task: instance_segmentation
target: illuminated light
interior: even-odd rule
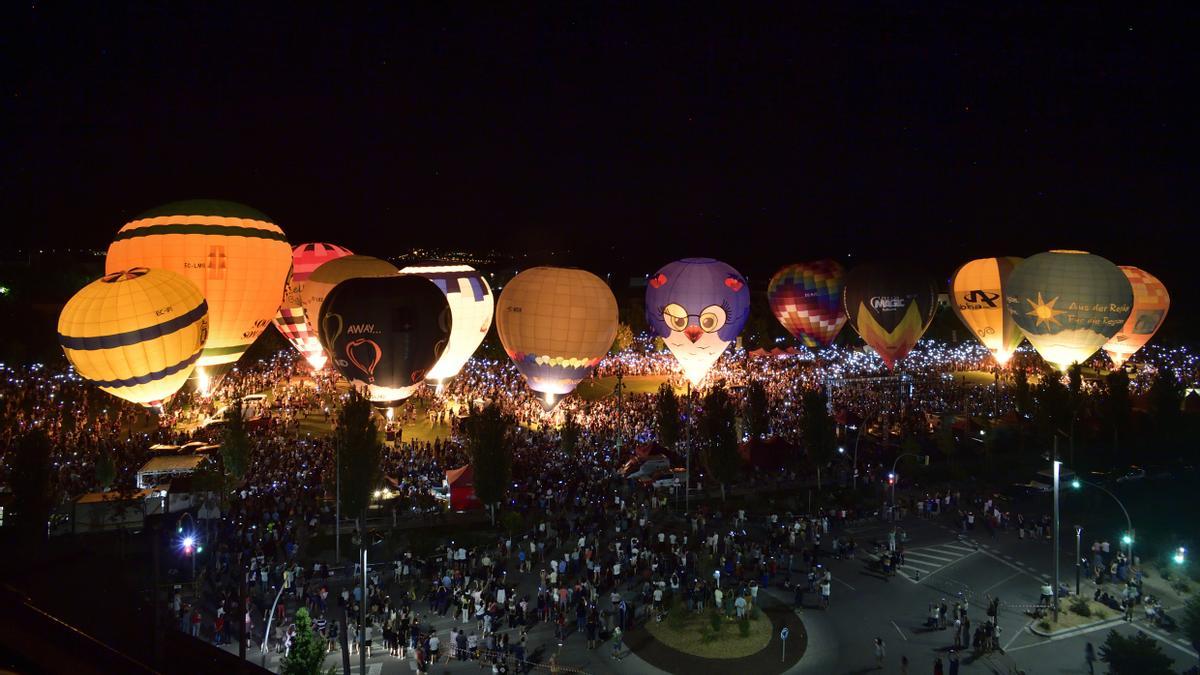
[[[1079,479],[1072,479],[1071,484],[1072,488],[1077,489],[1081,488],[1081,483]]]
[[[1127,545],[1133,543],[1133,537],[1127,533],[1122,536],[1122,542]]]
[[[198,390],[201,396],[205,398],[209,398],[211,391],[211,380],[203,368],[197,368],[197,374]]]
[[[393,420],[394,418],[394,408],[390,407],[387,410],[386,416],[389,422]]]
[[[1178,547],[1174,555],[1173,559],[1176,564],[1184,564],[1186,557],[1186,548],[1182,547]]]

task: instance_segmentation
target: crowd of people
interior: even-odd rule
[[[153,444],[219,440],[220,426],[205,423],[248,392],[268,395],[251,429],[252,449],[247,474],[213,517],[199,521],[210,550],[201,569],[202,593],[189,604],[177,595],[170,606],[184,630],[227,644],[236,634],[236,615],[256,634],[275,618],[278,649],[288,649],[292,611],[307,605],[333,649],[343,636],[351,650],[379,649],[398,657],[413,653],[421,669],[440,658],[467,658],[518,669],[531,658],[529,632],[541,625],[560,643],[579,633],[591,649],[619,637],[636,616],[653,617],[675,602],[695,611],[715,607],[735,619],[755,611],[762,588],[783,587],[799,598],[812,591],[822,606],[830,604],[830,583],[819,556],[853,553],[856,542],[832,536],[830,526],[857,514],[841,512],[752,514],[697,511],[684,520],[664,516],[662,494],[632,488],[615,471],[624,459],[613,439],[649,443],[656,435],[656,394],[631,393],[588,400],[570,396],[549,415],[510,362],[476,358],[444,386],[427,388],[384,421],[390,442],[382,460],[393,524],[411,515],[444,480],[446,471],[468,463],[458,432],[460,420],[482,404],[496,401],[517,423],[509,437],[513,480],[504,510],[521,516],[502,536],[416,557],[410,552],[371,570],[365,590],[353,562],[332,559],[312,543],[336,521],[330,497],[335,451],[326,427],[336,416],[342,395],[333,371],[314,373],[296,355],[284,352],[229,372],[213,391],[180,393],[157,414],[100,393],[67,368],[0,366],[0,442],[5,450],[0,483],[7,482],[14,441],[34,426],[51,438],[54,487],[60,502],[97,487],[97,464],[103,456],[114,464],[113,484],[129,486]],[[900,375],[883,373],[877,356],[841,347],[815,353],[753,356],[737,348],[722,357],[710,374],[740,396],[749,382],[760,382],[768,394],[772,434],[794,439],[800,427],[798,397],[807,388],[828,390],[835,414],[850,420],[886,414],[898,419],[949,409],[999,415],[1013,409],[1008,387],[971,385],[956,373],[989,369],[987,352],[973,343],[954,346],[926,341],[906,359]],[[670,353],[653,350],[647,338],[639,338],[633,349],[605,358],[597,375],[665,376],[668,384],[687,390]],[[571,456],[562,453],[556,427],[569,416],[580,426],[581,439]],[[1184,377],[1197,374],[1194,360],[1170,349],[1158,354]],[[421,421],[437,432],[431,440],[406,438],[404,430]],[[903,542],[887,554],[890,565],[903,564]],[[1145,366],[1136,371],[1134,387],[1149,387]],[[273,591],[280,589],[292,600],[273,605]]]

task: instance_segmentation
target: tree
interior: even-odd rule
[[[701,445],[705,465],[712,476],[721,485],[722,501],[726,496],[726,485],[734,480],[741,460],[737,450],[737,440],[735,428],[736,412],[729,395],[721,382],[712,387],[704,398],[700,417]]]
[[[1187,637],[1194,649],[1200,652],[1200,596],[1194,596],[1185,604],[1184,613],[1181,624]]]
[[[1014,398],[1017,411],[1023,413],[1028,413],[1033,407],[1033,398],[1027,375],[1024,369],[1017,367],[1014,363]]]
[[[1163,367],[1158,371],[1149,391],[1149,406],[1159,443],[1168,446],[1173,446],[1182,415],[1181,409],[1184,396],[1184,387],[1171,368]]]
[[[1109,674],[1114,675],[1174,675],[1171,666],[1173,660],[1164,654],[1157,642],[1141,631],[1128,638],[1111,629],[1105,642],[1100,648],[1100,659],[1109,665]]]
[[[573,415],[567,412],[564,417],[564,421],[559,430],[560,438],[560,447],[563,453],[569,455],[573,455],[577,447],[581,431],[580,426]]]
[[[768,396],[764,386],[760,381],[754,380],[747,389],[745,421],[750,435],[755,438],[764,438],[769,432],[769,405]]]
[[[47,535],[47,524],[52,504],[51,487],[51,469],[49,459],[52,447],[49,438],[42,429],[38,428],[25,433],[16,440],[16,450],[11,467],[10,484],[12,491],[12,510],[22,538],[29,543],[44,543]]]
[[[494,400],[465,421],[462,428],[466,442],[466,452],[471,459],[474,471],[476,495],[482,503],[489,505],[492,520],[495,524],[495,505],[502,501],[510,481],[511,471],[511,458],[505,442],[510,421]]]
[[[834,421],[829,413],[827,398],[824,390],[806,390],[802,395],[801,404],[802,409],[801,430],[808,456],[816,467],[819,493],[821,487],[821,469],[832,459],[836,445]]]
[[[314,629],[312,620],[307,609],[302,607],[297,610],[295,618],[296,631],[290,652],[282,660],[280,664],[280,675],[319,675],[326,653],[324,639],[317,635]]]
[[[239,398],[229,408],[226,415],[226,422],[222,437],[221,454],[226,474],[236,485],[242,481],[248,468],[250,453],[250,440],[246,425],[241,402]]]
[[[358,390],[351,389],[348,398],[339,412],[335,434],[335,441],[338,445],[338,453],[341,477],[341,502],[346,512],[360,519],[364,516],[372,495],[380,479],[381,446],[378,435],[378,426],[373,418],[370,401]],[[362,531],[361,519],[358,527]]]
[[[116,477],[116,468],[111,456],[102,450],[97,458],[95,466],[95,475],[98,486],[102,489],[108,488],[112,484]]]
[[[1070,418],[1070,393],[1063,385],[1060,377],[1056,371],[1050,370],[1044,372],[1035,393],[1036,404],[1034,409],[1037,425],[1042,436],[1048,440],[1052,439],[1056,431],[1066,426]]]
[[[935,441],[938,449],[948,464],[952,464],[954,455],[957,448],[957,441],[954,435],[953,427],[955,420],[954,415],[941,415],[941,417],[937,431]]]
[[[667,383],[663,383],[659,388],[656,406],[659,435],[659,440],[662,445],[673,450],[679,441],[681,427],[679,402],[672,387]]]
[[[1114,454],[1118,451],[1120,438],[1125,434],[1128,428],[1131,409],[1129,390],[1130,383],[1128,376],[1124,370],[1117,369],[1107,375],[1105,382],[1106,386],[1103,404],[1105,421],[1113,433],[1113,449]]]
[[[616,354],[630,349],[634,343],[634,334],[629,324],[622,322],[618,326],[611,348],[611,353]]]

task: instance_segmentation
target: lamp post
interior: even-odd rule
[[[1059,596],[1060,574],[1059,535],[1060,529],[1059,506],[1059,489],[1061,462],[1057,458],[1057,436],[1055,436],[1054,445],[1053,476],[1053,531],[1054,539],[1053,544],[1054,566],[1053,611],[1054,620],[1057,625],[1059,617]]]
[[[1076,596],[1079,596],[1080,592],[1081,555],[1081,539],[1082,525],[1075,525],[1076,537],[1076,553],[1075,557],[1076,577]]]
[[[891,472],[889,474],[889,480],[891,484],[891,501],[894,512],[896,503],[895,494],[895,489],[898,478],[896,471],[899,459],[908,456],[920,459],[918,455],[914,453],[902,453],[895,458]]]
[[[866,426],[866,421],[863,421],[860,428],[856,430],[856,439],[853,452],[852,481],[852,489],[856,490],[857,486],[857,474],[858,476],[857,460],[858,448],[862,433]]]
[[[1075,477],[1072,481],[1072,487],[1078,489],[1083,485],[1087,485],[1103,492],[1109,496],[1118,504],[1126,518],[1127,522],[1127,528],[1126,533],[1122,538],[1122,542],[1127,546],[1127,550],[1129,557],[1129,562],[1132,568],[1134,561],[1132,550],[1135,534],[1128,511],[1118,497],[1109,490],[1098,484]]]

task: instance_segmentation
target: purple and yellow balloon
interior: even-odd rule
[[[664,341],[678,361],[685,375],[694,386],[700,383],[712,366],[743,329],[749,314],[750,299],[748,286],[743,276],[729,264],[709,258],[686,258],[666,265],[649,279],[646,296],[646,317],[651,330]]]

